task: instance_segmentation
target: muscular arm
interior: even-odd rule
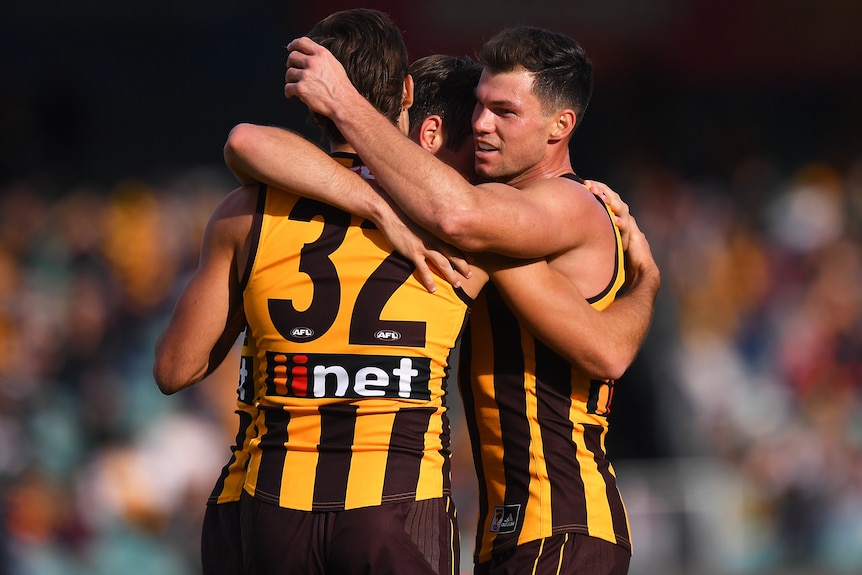
[[[466,251],[491,251],[517,257],[543,257],[572,247],[572,237],[556,231],[577,228],[578,205],[569,206],[570,194],[554,193],[548,184],[527,194],[515,188],[497,183],[473,186],[456,171],[410,140],[382,116],[353,88],[342,67],[329,51],[306,37],[291,42],[286,77],[285,96],[299,96],[311,109],[333,119],[343,134],[368,164],[386,191],[411,218],[437,236]]]
[[[363,177],[339,164],[316,145],[297,134],[280,128],[240,123],[231,130],[224,148],[225,161],[237,178],[244,182],[262,182],[336,207],[374,222],[397,251],[414,264],[418,278],[430,292],[436,290],[434,276],[428,264],[436,268],[445,279],[454,285],[459,285],[463,276],[469,276],[469,266],[459,253],[415,224],[376,187]]]
[[[240,333],[245,323],[239,284],[237,253],[248,234],[256,196],[253,190],[240,189],[227,196],[213,213],[205,230],[198,269],[178,300],[168,325],[156,344],[153,374],[159,389],[166,394],[172,394],[199,381],[214,371],[223,360]]]
[[[618,379],[632,362],[641,346],[650,326],[655,298],[660,285],[660,275],[645,237],[632,217],[627,222],[629,238],[627,257],[627,292],[601,312],[589,305],[579,290],[565,277],[553,269],[543,260],[525,263],[507,258],[493,258],[483,262],[488,265],[491,279],[500,290],[506,302],[531,334],[573,364],[578,366],[593,377],[605,379]]]
[[[282,128],[242,123],[231,130],[224,148],[224,157],[227,165],[240,181],[246,184],[261,182],[287,190],[303,192],[304,196],[335,206],[343,210],[376,222],[394,215],[390,205],[378,190],[361,176],[343,167],[320,148],[300,135]]]

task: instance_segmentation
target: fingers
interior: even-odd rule
[[[286,49],[290,52],[302,52],[306,54],[312,54],[316,48],[321,46],[307,37],[303,36],[293,40],[287,45]]]
[[[288,55],[286,63],[284,94],[286,98],[290,98],[299,96],[298,85],[303,78],[303,71],[309,68],[310,58],[316,53],[318,49],[326,49],[307,37],[302,37],[293,40],[287,45]]]
[[[585,186],[592,192],[602,198],[617,216],[624,219],[629,213],[629,206],[622,200],[621,196],[605,184],[601,182],[590,180],[585,180]]]
[[[444,278],[448,282],[455,287],[460,287],[461,283],[462,277],[466,277],[453,266],[453,262],[455,258],[445,255],[438,251],[429,251],[426,255],[427,259]],[[469,265],[467,269],[469,273]]]
[[[615,194],[608,186],[601,182],[593,180],[584,180],[584,186],[588,188],[593,193],[603,199],[607,203],[612,199],[608,196]]]
[[[628,204],[623,201],[620,195],[610,188],[604,183],[592,180],[585,180],[584,185],[593,193],[601,198],[609,207],[613,213],[615,223],[620,232],[624,250],[627,250],[630,239],[629,230],[631,226],[631,217]]]
[[[451,254],[447,254],[448,260],[459,274],[465,278],[469,278],[472,277],[472,272],[470,264],[464,258],[459,255]]]
[[[417,280],[431,293],[436,292],[435,274],[432,268],[454,287],[459,288],[463,279],[471,277],[472,271],[468,262],[457,254],[444,254],[435,250],[430,250],[421,255],[417,255],[410,258],[416,268],[414,272]]]
[[[413,261],[415,268],[414,274],[415,274],[417,280],[425,287],[428,292],[433,293],[436,291],[436,284],[434,280],[434,275],[424,258]]]
[[[299,95],[297,85],[302,80],[302,71],[306,68],[305,55],[298,52],[291,52],[289,53],[286,65],[287,66],[284,78],[284,94],[287,99]]]

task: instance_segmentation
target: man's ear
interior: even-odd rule
[[[443,123],[442,118],[438,115],[430,115],[423,120],[418,128],[417,140],[421,147],[436,155],[439,149],[443,148],[444,142]]]
[[[578,118],[575,112],[571,109],[562,109],[554,115],[553,123],[550,130],[550,139],[557,140],[566,138],[571,135],[575,127]]]
[[[413,79],[411,75],[407,75],[404,80],[403,84],[402,101],[402,110],[406,110],[410,108],[414,101],[414,83]]]

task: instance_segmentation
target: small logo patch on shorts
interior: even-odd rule
[[[514,533],[518,524],[521,504],[514,504],[512,505],[496,506],[493,518],[490,527],[490,532],[499,533]]]

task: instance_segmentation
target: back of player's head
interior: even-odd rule
[[[395,124],[401,113],[404,80],[407,75],[408,61],[407,49],[400,31],[387,14],[378,10],[366,9],[352,9],[333,13],[316,24],[306,36],[328,49],[343,66],[349,79],[356,88],[373,106]],[[346,143],[343,136],[330,119],[314,114],[315,119],[326,138],[335,143]]]
[[[581,118],[587,107],[593,90],[593,67],[584,50],[577,41],[565,35],[541,28],[526,26],[515,26],[501,31],[483,45],[479,53],[479,60],[486,70],[495,74],[525,69],[533,74],[533,93],[538,97],[546,112],[550,113],[563,108],[572,108]]]
[[[474,92],[483,68],[467,56],[461,57],[438,54],[420,58],[410,65],[409,72],[414,82],[414,101],[409,110],[410,126],[411,133],[427,116],[438,115],[444,120],[446,137],[446,147],[452,150],[458,149],[468,136],[472,135],[471,118],[476,102]]]

